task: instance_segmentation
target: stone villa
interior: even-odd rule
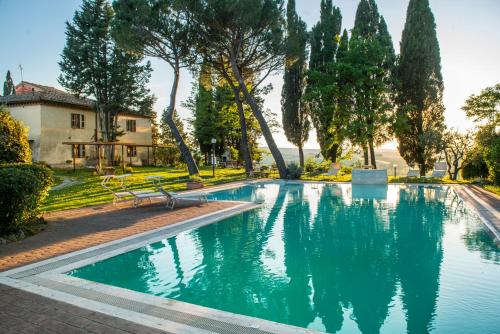
[[[70,166],[70,162],[73,158],[72,146],[63,144],[63,142],[93,142],[96,129],[96,114],[93,100],[76,97],[64,91],[55,88],[23,81],[16,86],[16,94],[14,95],[0,97],[0,104],[5,104],[13,117],[23,122],[29,128],[29,140],[33,161],[42,161],[50,165],[59,167]],[[124,131],[124,135],[119,137],[119,142],[141,145],[152,145],[152,122],[149,117],[135,114],[119,113],[118,118],[119,129]],[[76,163],[80,165],[92,165],[97,157],[96,148],[92,146],[79,144],[76,148]],[[149,156],[148,147],[141,147],[131,146],[126,149],[125,158],[127,162],[131,161],[133,165],[139,165],[146,164]],[[120,149],[116,149],[115,159],[122,159]]]

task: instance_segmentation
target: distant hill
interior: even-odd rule
[[[388,174],[393,176],[393,165],[396,165],[397,175],[406,175],[409,168],[404,160],[402,159],[397,150],[389,149],[376,149],[375,152],[377,164],[377,167],[381,169],[388,169]],[[293,162],[298,163],[299,159],[297,148],[279,148],[282,154],[284,159],[287,163]],[[304,156],[306,161],[309,157],[313,157],[318,163],[324,160],[320,153],[320,149],[304,149]],[[269,152],[264,157],[262,163],[264,165],[270,165],[275,162],[267,148],[261,148]],[[362,156],[357,155],[353,160],[362,160]],[[345,163],[350,164],[351,160]]]

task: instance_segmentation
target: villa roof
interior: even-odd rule
[[[0,104],[13,105],[34,104],[38,104],[42,103],[59,105],[81,109],[94,110],[95,101],[91,99],[79,97],[62,90],[49,86],[24,81],[15,86],[16,95],[0,96]],[[133,116],[134,117],[150,118],[149,116],[128,112],[119,112],[119,115]]]
[[[16,95],[0,96],[0,103],[4,103],[8,105],[26,104],[41,103],[60,104],[68,106],[72,106],[85,109],[92,109],[94,105],[94,101],[90,99],[78,97],[66,92],[53,87],[36,84],[24,81],[16,86]]]

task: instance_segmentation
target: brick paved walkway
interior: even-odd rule
[[[211,202],[197,206],[182,207],[173,211],[166,209],[160,202],[132,209],[129,203],[122,203],[117,206],[107,205],[64,211],[48,214],[45,217],[48,222],[47,230],[18,242],[0,246],[0,272],[9,269],[100,244],[171,224],[194,217],[218,211],[236,205],[229,202]],[[139,325],[129,321],[80,308],[0,284],[0,333],[13,333],[106,334],[158,334],[166,332]]]
[[[0,333],[5,334],[20,334],[24,333],[43,334],[91,334],[169,334],[167,332],[147,327],[128,321],[81,308],[68,304],[56,301],[17,289],[0,284]]]
[[[233,203],[223,202],[211,202],[198,206],[194,206],[180,208],[173,211],[167,209],[160,203],[135,208],[131,208],[129,203],[120,203],[118,208],[111,205],[105,205],[87,208],[63,211],[45,215],[48,225],[46,230],[36,235],[14,243],[0,246],[0,272],[19,266],[28,264],[59,255],[86,248],[146,231],[233,206]]]

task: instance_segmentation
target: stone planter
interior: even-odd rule
[[[187,189],[190,190],[195,189],[199,189],[204,187],[204,183],[201,181],[188,181],[187,184]]]

